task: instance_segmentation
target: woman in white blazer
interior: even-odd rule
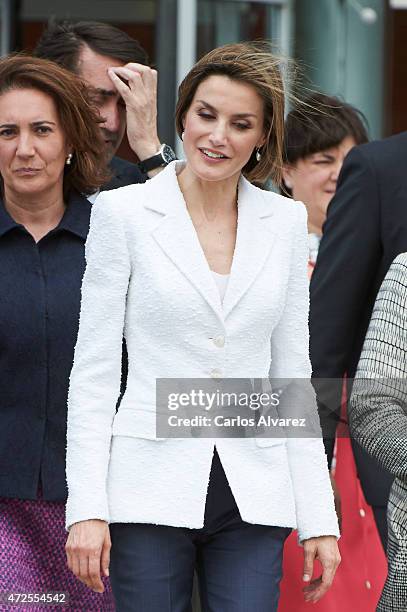
[[[303,205],[257,187],[271,177],[277,182],[281,179],[284,96],[278,61],[261,45],[242,43],[218,48],[199,60],[181,84],[177,109],[177,130],[183,139],[186,162],[173,162],[153,180],[102,194],[94,205],[87,247],[87,267],[83,282],[80,327],[70,385],[67,452],[67,526],[70,531],[67,544],[68,563],[73,572],[94,590],[104,590],[100,576],[110,574],[118,611],[183,612],[189,611],[193,576],[197,565],[203,609],[218,612],[277,611],[283,542],[291,529],[297,527],[304,550],[305,599],[316,602],[329,587],[340,559],[336,541],[339,533],[321,436],[297,438],[288,437],[234,438],[160,438],[156,436],[156,380],[162,378],[275,378],[308,379],[311,373],[308,350],[307,216]],[[121,374],[122,334],[126,339],[129,361],[127,388],[116,413]],[[316,556],[324,566],[322,576],[311,580]],[[316,405],[313,399],[311,420],[316,418]]]

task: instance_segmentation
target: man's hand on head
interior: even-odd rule
[[[109,68],[108,74],[114,85],[124,101],[126,108],[127,132],[129,143],[133,151],[141,161],[155,155],[160,147],[157,131],[157,71],[144,65],[135,63],[129,63],[122,67]]]

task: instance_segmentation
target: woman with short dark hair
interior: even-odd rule
[[[307,209],[310,250],[310,268],[314,266],[328,206],[336,190],[337,179],[345,157],[353,146],[369,142],[365,119],[361,111],[333,96],[315,92],[309,96],[287,115],[285,123],[283,186],[285,192],[304,203]]]
[[[94,594],[73,579],[65,564],[64,506],[66,497],[65,466],[67,390],[78,326],[81,282],[85,265],[84,247],[89,225],[91,205],[84,195],[93,194],[109,178],[105,162],[104,146],[99,127],[100,117],[88,99],[85,87],[78,78],[52,62],[23,55],[0,58],[0,435],[0,575],[1,609],[11,609],[16,604],[25,609],[68,603],[71,610],[114,610],[110,589],[103,596]]]
[[[357,144],[368,142],[367,120],[360,110],[337,97],[318,92],[313,92],[302,101],[298,101],[295,107],[288,113],[285,122],[284,160],[287,164],[294,165],[299,159],[304,159],[313,154],[338,146],[345,138],[350,137]]]

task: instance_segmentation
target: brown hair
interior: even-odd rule
[[[50,96],[54,101],[64,134],[73,151],[73,156],[71,165],[65,167],[64,184],[64,191],[66,196],[72,188],[83,194],[93,194],[104,183],[111,177],[107,167],[107,162],[105,146],[99,125],[102,121],[97,110],[92,105],[89,99],[86,87],[78,77],[53,62],[21,54],[16,54],[0,59],[0,95],[14,89],[32,89],[41,91]]]
[[[281,70],[281,59],[271,53],[269,44],[265,42],[247,42],[226,45],[213,50],[200,59],[189,72],[182,82],[179,88],[179,95],[176,110],[176,129],[180,137],[183,130],[183,120],[191,104],[198,86],[206,79],[213,75],[222,75],[234,80],[247,84],[254,88],[263,101],[264,113],[264,121],[265,143],[261,148],[261,160],[257,162],[254,150],[249,160],[242,170],[245,177],[252,182],[263,184],[270,178],[277,186],[281,184],[283,156],[284,118],[284,88]]]

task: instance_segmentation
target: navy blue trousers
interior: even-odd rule
[[[291,529],[250,524],[242,521],[218,456],[215,451],[206,503],[204,528],[194,529],[145,524],[128,524],[116,523],[110,525],[112,542],[110,576],[117,612],[190,612],[194,570],[198,575],[202,612],[277,612],[284,542]]]

